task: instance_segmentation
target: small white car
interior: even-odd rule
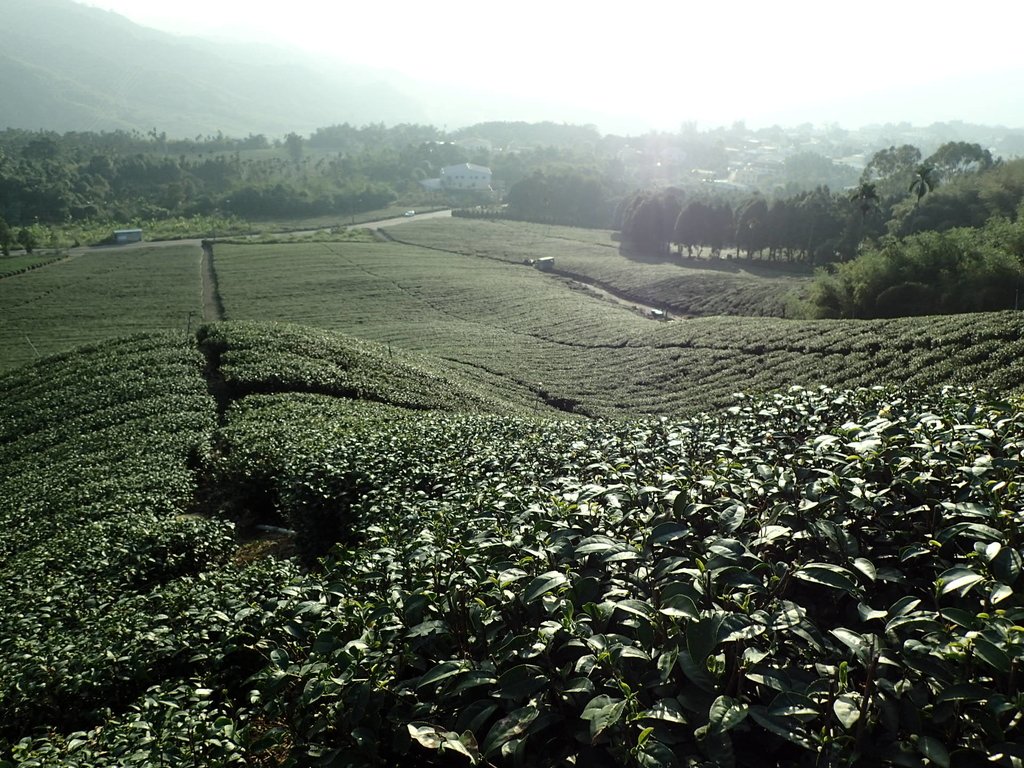
[[[409,217],[415,216],[416,212],[413,210],[407,210],[402,216]]]

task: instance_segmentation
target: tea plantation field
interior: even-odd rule
[[[769,392],[795,384],[852,387],[904,381],[921,388],[952,382],[975,383],[999,390],[1015,387],[1020,380],[1021,324],[1014,313],[872,321],[802,321],[734,316],[653,322],[560,276],[541,273],[516,261],[530,246],[550,248],[555,236],[621,260],[614,248],[599,243],[601,232],[502,223],[493,226],[523,228],[506,242],[517,258],[489,258],[391,242],[342,241],[231,245],[218,242],[214,261],[220,298],[228,319],[283,322],[336,331],[386,345],[391,356],[472,380],[480,394],[540,414],[554,410],[585,416],[679,415],[727,405],[736,391]],[[0,280],[0,370],[13,368],[39,356],[136,331],[186,328],[202,302],[198,248],[171,247],[93,252]],[[395,230],[452,225],[449,245],[466,224],[474,242],[489,222],[450,220],[409,223]],[[673,265],[639,265],[671,269]]]
[[[998,390],[1020,385],[1023,323],[1015,312],[871,321],[791,321],[778,318],[720,317],[656,322],[567,286],[562,280],[520,265],[392,243],[317,243],[298,245],[216,247],[220,290],[228,319],[275,320],[340,331],[446,364],[509,398],[530,400],[592,417],[690,413],[729,404],[735,391],[766,392],[792,385],[868,386],[891,382],[931,388],[951,381],[981,384]]]
[[[730,315],[783,317],[809,284],[809,271],[798,266],[725,259],[667,257],[663,260],[623,256],[609,231],[505,221],[492,221],[455,218],[449,221],[418,221],[389,229],[388,233],[400,242],[520,264],[527,259],[552,255],[558,273],[596,284],[645,304],[666,310],[673,314],[691,316]]]
[[[200,250],[189,246],[163,246],[154,248],[108,249],[92,251],[0,279],[0,370],[7,370],[42,356],[66,350],[77,345],[143,331],[174,329],[186,330],[189,311],[201,311]]]
[[[370,342],[310,328],[227,321],[198,330],[133,336],[89,346],[0,374],[0,764],[43,766],[257,765],[722,766],[1018,766],[1024,759],[1024,582],[1022,576],[1024,413],[1020,397],[993,397],[974,390],[892,386],[855,389],[798,388],[762,397],[734,396],[728,409],[688,417],[612,420],[524,416],[526,394],[503,399],[481,381]]]
[[[0,766],[677,766],[681,768],[802,766],[1024,767],[1024,414],[1021,316],[1016,312],[874,321],[802,321],[735,315],[656,322],[519,261],[559,239],[589,277],[625,285],[622,257],[595,232],[480,222],[421,222],[395,228],[423,245],[362,240],[215,245],[216,288],[227,321],[185,329],[202,302],[201,256],[195,246],[92,252],[0,280]],[[711,279],[707,307],[740,295]],[[769,297],[772,276],[732,275]]]

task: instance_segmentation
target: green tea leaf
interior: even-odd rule
[[[702,663],[717,645],[719,641],[719,633],[722,623],[722,617],[716,615],[690,622],[686,627],[686,639],[687,649],[691,658],[697,663]]]
[[[567,583],[568,579],[563,573],[556,571],[550,571],[533,579],[525,590],[523,597],[524,602],[529,603]]]
[[[719,696],[712,705],[709,712],[709,721],[713,728],[725,732],[735,727],[746,718],[749,712],[749,706],[727,696]]]
[[[667,616],[675,618],[686,618],[696,620],[700,619],[700,613],[692,599],[687,595],[680,593],[676,593],[663,598],[660,612]]]
[[[667,721],[675,723],[684,724],[688,722],[679,704],[675,699],[666,698],[658,701],[650,708],[641,713],[641,717]]]
[[[942,573],[939,578],[939,581],[942,585],[941,594],[947,594],[951,592],[957,592],[962,596],[966,595],[974,586],[984,581],[985,577],[965,567],[954,567]]]
[[[591,700],[580,715],[581,719],[589,721],[591,742],[595,743],[602,733],[619,722],[625,712],[626,702],[620,699],[614,699],[607,695],[599,695]]]
[[[992,667],[1001,673],[1008,674],[1011,668],[1011,660],[1008,654],[1002,649],[984,637],[976,637],[974,643],[976,655]]]
[[[435,666],[420,678],[417,687],[421,687],[435,683],[464,671],[468,666],[466,662],[458,661],[446,661]]]
[[[802,580],[822,585],[852,594],[860,592],[853,573],[844,568],[826,563],[810,563],[793,571],[793,576]]]
[[[950,756],[945,746],[938,740],[932,736],[922,735],[918,738],[917,747],[920,753],[933,762],[941,768],[949,768],[950,764]]]
[[[877,572],[873,563],[865,558],[859,557],[853,561],[854,567],[863,574],[871,581],[875,581],[877,577]]]
[[[538,716],[540,711],[532,705],[517,709],[495,723],[490,730],[484,740],[481,752],[486,756],[500,750],[509,741],[523,735]]]
[[[860,718],[860,695],[852,693],[845,693],[837,696],[833,704],[833,710],[839,722],[846,730],[850,730]]]
[[[991,697],[992,691],[984,686],[974,683],[960,683],[948,687],[942,690],[936,698],[936,702],[939,703],[946,701],[986,701]]]
[[[543,689],[549,684],[549,680],[540,667],[528,664],[522,664],[511,668],[500,675],[497,682],[499,697],[510,699],[519,699],[526,698]]]
[[[429,749],[438,749],[445,740],[444,733],[440,731],[434,726],[428,724],[420,725],[411,723],[406,726],[410,736],[420,744]]]

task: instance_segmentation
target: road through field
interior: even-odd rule
[[[376,230],[381,228],[394,226],[415,221],[421,221],[430,219],[447,218],[452,218],[452,213],[451,209],[437,211],[410,216],[406,216],[354,225],[349,228],[363,228]]]

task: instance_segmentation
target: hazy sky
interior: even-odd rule
[[[1024,71],[1017,38],[1024,27],[1024,3],[1008,0],[977,0],[967,3],[938,0],[852,0],[840,4],[821,0],[730,1],[636,0],[617,2],[562,0],[517,0],[511,3],[460,0],[367,2],[310,0],[87,0],[87,4],[116,11],[139,23],[173,32],[271,40],[422,78],[464,83],[468,86],[537,97],[551,105],[630,115],[652,127],[672,129],[691,119],[702,125],[744,119],[751,125],[837,122],[849,126],[882,120],[922,123],[954,119],[1024,126]],[[979,74],[998,78],[1000,94],[979,91],[973,82]]]

